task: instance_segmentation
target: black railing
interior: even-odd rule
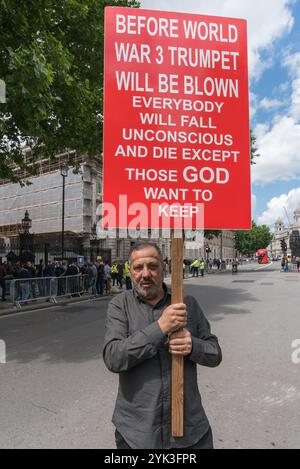
[[[83,256],[85,261],[96,261],[100,255],[104,261],[105,260],[111,263],[111,250],[95,246],[85,247],[77,243],[75,243],[64,248],[64,260],[71,261],[77,261],[77,256]],[[61,245],[52,245],[49,243],[35,243],[30,246],[30,252],[35,256],[33,261],[36,265],[42,260],[46,263],[50,260],[61,260],[62,254]],[[19,240],[11,240],[10,243],[4,242],[0,242],[0,258],[5,259],[9,262],[16,263],[17,261],[30,260],[32,259],[22,259],[22,252],[24,252],[24,248],[20,244]]]

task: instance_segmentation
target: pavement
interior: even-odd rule
[[[35,301],[23,306],[19,310],[13,303],[9,301],[3,302],[0,301],[0,316],[4,316],[19,312],[27,312],[44,309],[52,308],[56,305],[60,307],[75,303],[79,303],[88,299],[93,299],[95,295],[84,294],[80,297],[72,297],[58,298],[58,303],[52,303],[48,301],[43,300],[43,299]],[[111,295],[104,295],[102,296],[98,296],[98,299],[101,299],[113,296]]]
[[[300,422],[300,364],[293,359],[295,340],[300,338],[299,304],[300,274],[293,272],[286,274],[280,272],[280,266],[276,263],[265,267],[248,266],[234,276],[230,272],[185,280],[185,293],[192,294],[197,298],[211,324],[212,332],[218,336],[223,352],[223,362],[216,368],[198,367],[198,382],[206,412],[212,425],[216,448],[299,448]],[[105,368],[101,355],[106,311],[109,298],[93,298],[66,305],[57,305],[33,311],[23,311],[0,317],[0,339],[6,343],[6,364],[0,364],[0,448],[114,448],[114,438],[111,418],[117,393],[118,376]]]

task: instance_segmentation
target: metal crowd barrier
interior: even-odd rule
[[[22,305],[23,304],[43,299],[56,304],[58,298],[63,297],[81,296],[83,293],[87,292],[90,286],[90,277],[86,275],[77,274],[79,275],[56,277],[42,277],[11,280],[10,289],[10,295],[12,300],[18,309],[21,309]]]

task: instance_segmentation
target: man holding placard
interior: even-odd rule
[[[183,258],[183,231],[193,229],[226,230],[251,229],[250,152],[249,106],[246,21],[241,19],[124,8],[105,8],[104,132],[103,200],[101,229],[111,234],[110,229],[172,229],[172,298],[163,283],[163,264],[159,248],[150,243],[135,247],[130,258],[130,270],[134,291],[124,293],[110,303],[107,316],[104,356],[105,363],[111,371],[119,373],[120,385],[113,421],[117,428],[117,448],[205,448],[213,446],[209,423],[202,406],[197,384],[196,364],[215,367],[221,362],[221,351],[216,337],[211,334],[209,324],[195,299],[190,296],[183,298],[182,272]],[[113,176],[115,184],[110,183]]]
[[[103,355],[105,363],[109,370],[119,374],[119,390],[112,423],[116,426],[116,443],[118,449],[167,448],[213,448],[213,443],[211,429],[203,408],[197,384],[196,364],[214,367],[221,362],[222,357],[217,338],[211,334],[209,324],[197,302],[192,296],[184,297],[184,303],[171,304],[171,295],[163,281],[164,265],[160,249],[153,242],[140,242],[133,246],[130,257],[130,271],[134,290],[123,292],[110,302],[107,315]],[[172,355],[183,356],[185,364],[184,389],[185,400],[184,409],[184,436],[180,438],[171,437],[171,369]]]

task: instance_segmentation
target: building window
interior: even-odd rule
[[[106,246],[105,247],[106,241],[105,239],[101,239],[100,241],[99,239],[99,247],[100,249],[104,249]]]
[[[122,242],[121,240],[117,240],[116,253],[117,258],[121,258],[122,256],[121,257],[122,246]]]

